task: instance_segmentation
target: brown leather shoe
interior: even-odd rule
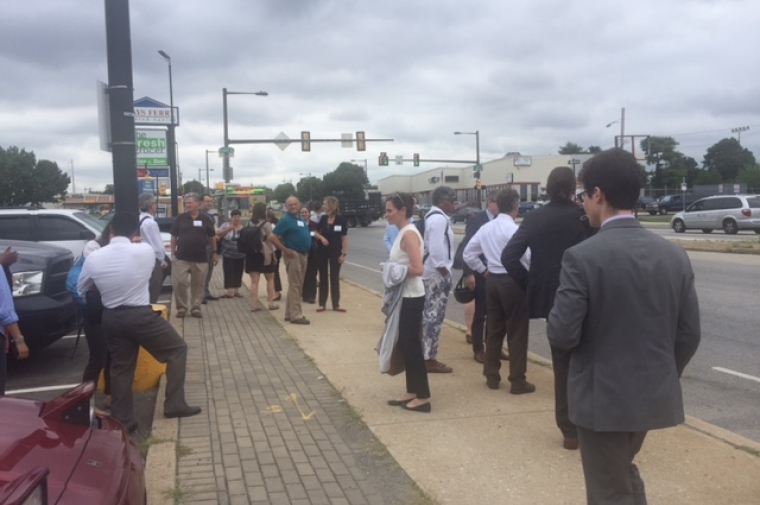
[[[502,349],[500,356],[500,360],[509,361],[510,358],[507,352]]]
[[[425,360],[425,364],[427,373],[452,373],[453,369],[449,366],[435,359]]]
[[[511,382],[510,393],[516,395],[530,393],[534,392],[536,389],[535,385],[530,383],[525,380],[520,380],[522,381],[517,381]]]
[[[485,361],[485,355],[484,351],[479,351],[474,354],[474,359],[479,363],[483,364]]]
[[[565,437],[563,443],[563,447],[568,450],[577,450],[578,448],[578,438],[576,437]]]

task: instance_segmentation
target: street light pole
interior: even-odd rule
[[[171,208],[172,216],[178,216],[178,196],[177,173],[176,150],[175,127],[175,122],[173,98],[173,92],[172,69],[171,57],[163,50],[159,50],[158,53],[168,63],[170,100],[170,124],[168,128],[167,151],[170,174]]]
[[[229,183],[232,178],[229,161],[229,154],[228,150],[230,142],[228,131],[228,118],[227,95],[238,95],[242,94],[262,96],[268,96],[267,91],[249,92],[244,92],[228,91],[226,87],[222,89],[223,97],[223,121],[224,145],[225,151],[223,154],[223,176],[225,183]]]
[[[480,179],[480,172],[481,168],[480,159],[479,134],[479,129],[474,132],[467,132],[455,131],[454,134],[457,135],[474,135],[476,140],[476,164],[474,170],[477,182],[475,183],[479,183]],[[481,206],[482,196],[482,190],[478,190],[476,194],[478,199],[478,206]]]
[[[312,186],[312,174],[310,173],[299,173],[299,175],[303,176],[307,176],[309,181],[309,199],[310,203],[311,203],[313,199]]]
[[[741,143],[741,134],[743,131],[747,131],[751,128],[748,126],[744,126],[740,127],[732,128],[731,131],[733,133],[737,133],[738,135],[738,141],[740,145]]]
[[[205,150],[206,171],[207,189],[208,192],[210,192],[210,184],[209,179],[210,181],[209,174],[210,171],[209,166],[209,161],[208,157],[209,153],[212,153],[216,151],[210,150]]]
[[[358,162],[363,162],[364,166],[365,175],[368,175],[367,159],[353,159],[349,160],[353,163]]]

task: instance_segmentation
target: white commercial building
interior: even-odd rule
[[[420,204],[430,203],[430,194],[435,187],[445,185],[455,189],[459,202],[471,202],[484,201],[485,194],[511,186],[519,192],[522,201],[534,201],[544,192],[547,179],[551,170],[558,166],[567,166],[575,169],[576,173],[581,169],[582,164],[593,155],[587,154],[531,156],[526,156],[519,153],[508,153],[502,158],[482,163],[480,174],[481,186],[485,193],[477,194],[474,166],[470,165],[459,167],[441,167],[407,175],[394,175],[379,180],[377,184],[380,191],[385,196],[395,193],[410,193],[417,196]]]

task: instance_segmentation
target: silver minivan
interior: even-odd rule
[[[727,234],[735,234],[741,230],[751,230],[760,235],[760,195],[726,195],[724,196],[713,196],[700,199],[681,212],[677,213],[671,220],[671,226],[675,232],[682,233],[688,229],[701,229],[703,233],[710,233],[715,229],[722,229]]]

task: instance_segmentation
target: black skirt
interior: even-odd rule
[[[246,273],[274,273],[276,264],[274,262],[269,265],[264,265],[264,257],[263,253],[257,253],[253,254],[246,254],[245,269]]]

